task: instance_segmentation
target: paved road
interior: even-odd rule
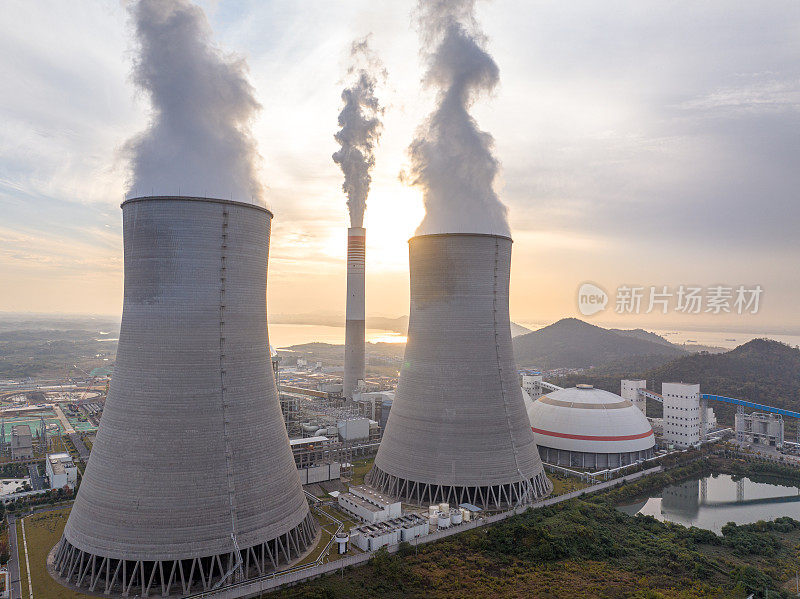
[[[53,403],[53,410],[61,423],[62,426],[67,434],[72,434],[76,432],[75,430],[69,422],[62,409],[59,405]]]
[[[34,463],[29,465],[28,468],[29,475],[31,479],[31,486],[34,491],[46,489],[47,487],[44,476],[39,473],[38,465]]]
[[[22,597],[20,583],[20,573],[18,555],[18,550],[16,528],[16,518],[10,514],[8,515],[9,531],[9,552],[10,556],[8,564],[8,568],[11,594],[10,595],[11,599],[19,599]]]

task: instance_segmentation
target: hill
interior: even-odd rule
[[[643,329],[609,329],[609,331],[622,336],[647,340],[659,344],[669,346],[673,346],[673,344],[663,337],[655,333],[650,332]]]
[[[616,364],[590,370],[578,376],[560,377],[558,384],[570,386],[580,382],[586,382],[619,394],[621,378],[639,378],[648,380],[648,388],[659,391],[663,382],[682,381],[700,384],[701,392],[738,398],[792,410],[800,411],[800,350],[777,341],[766,339],[755,339],[732,350],[719,354],[700,353],[683,356],[657,367],[633,369]],[[721,421],[731,424],[735,409],[731,406],[715,402],[711,405]]]
[[[667,381],[687,381],[700,383],[701,392],[738,398],[792,410],[800,410],[800,350],[777,341],[766,339],[755,339],[728,352],[717,354],[697,354],[676,360],[646,373],[649,384],[655,385],[655,389],[660,390],[661,383]],[[719,415],[730,416],[724,420],[732,421],[733,407],[716,403],[711,405]]]
[[[566,318],[536,331],[514,338],[513,342],[516,361],[519,367],[535,367],[545,370],[557,368],[586,368],[611,363],[621,363],[635,361],[641,366],[649,366],[658,365],[685,354],[683,350],[669,343],[661,343],[634,335],[622,334],[590,324],[574,318]]]

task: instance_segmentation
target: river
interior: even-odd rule
[[[755,482],[747,478],[736,481],[729,475],[716,475],[688,481],[667,487],[660,493],[634,503],[618,506],[620,510],[631,515],[639,513],[653,516],[657,519],[705,529],[720,533],[723,526],[730,521],[739,524],[751,523],[761,520],[773,520],[782,516],[789,516],[800,521],[800,488]]]

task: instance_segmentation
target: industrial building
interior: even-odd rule
[[[416,514],[408,514],[383,522],[363,525],[350,530],[350,540],[363,551],[375,551],[382,547],[403,542],[408,542],[414,539],[429,534],[429,524],[427,520]]]
[[[528,417],[541,458],[546,463],[569,467],[592,470],[619,467],[654,457],[655,438],[650,424],[640,409],[627,400],[615,394],[586,385],[552,391],[534,400],[526,398]]]
[[[344,442],[366,441],[376,434],[370,430],[374,427],[377,427],[377,422],[371,420],[367,418],[348,418],[340,420],[337,424],[338,436]]]
[[[319,531],[303,492],[284,425],[268,350],[266,298],[267,262],[271,212],[254,204],[205,198],[145,197],[123,201],[124,304],[115,369],[102,419],[81,486],[62,537],[50,557],[56,574],[64,584],[95,594],[181,596],[226,585],[270,572],[300,558],[316,540]]]
[[[642,413],[646,415],[646,398],[638,391],[641,389],[646,389],[646,380],[621,380],[621,397],[630,402],[639,409]]]
[[[780,414],[760,412],[753,412],[746,414],[742,411],[737,411],[735,418],[735,429],[737,441],[771,446],[781,449],[784,444],[784,421]]]
[[[382,431],[385,430],[387,420],[395,395],[394,391],[387,390],[385,391],[380,391],[356,393],[352,397],[361,414],[378,423]]]
[[[51,488],[58,489],[67,486],[73,489],[77,486],[78,470],[71,457],[68,453],[48,454],[45,464],[46,475],[49,479]]]
[[[339,507],[344,511],[367,523],[374,523],[392,519],[401,516],[401,503],[389,497],[384,496],[365,486],[361,485],[350,487],[349,492],[340,494],[337,499]]]
[[[409,241],[411,296],[409,331],[402,370],[383,439],[366,482],[381,493],[414,504],[469,502],[485,509],[499,509],[526,503],[548,494],[553,487],[545,475],[527,418],[512,349],[508,303],[512,240],[505,236],[457,233],[418,235]]]
[[[341,475],[344,452],[341,443],[332,440],[325,436],[316,436],[303,438],[290,439],[290,444],[297,469],[300,476],[301,484],[311,484],[339,479]]]
[[[12,428],[11,443],[11,455],[12,459],[31,459],[34,457],[33,446],[33,441],[30,426],[26,425],[14,425]]]
[[[701,421],[700,388],[699,384],[681,383],[670,383],[664,382],[662,386],[663,408],[663,434],[665,443],[677,447],[689,447],[699,444],[701,440]]]
[[[542,385],[543,377],[541,373],[537,373],[533,374],[527,374],[522,376],[522,388],[524,392],[528,394],[529,397],[535,399],[539,397],[544,393],[544,389]]]

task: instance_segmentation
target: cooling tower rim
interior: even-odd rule
[[[271,219],[274,216],[272,212],[266,208],[262,206],[248,202],[221,199],[217,198],[193,196],[137,196],[139,197],[128,198],[120,204],[121,208],[130,203],[146,201],[193,201],[204,202],[228,205],[232,205],[251,208],[267,213]]]
[[[497,238],[507,240],[513,243],[513,239],[507,235],[484,233],[477,233],[455,232],[453,233],[435,233],[415,235],[408,240],[408,244],[417,239],[439,237],[484,237]]]

